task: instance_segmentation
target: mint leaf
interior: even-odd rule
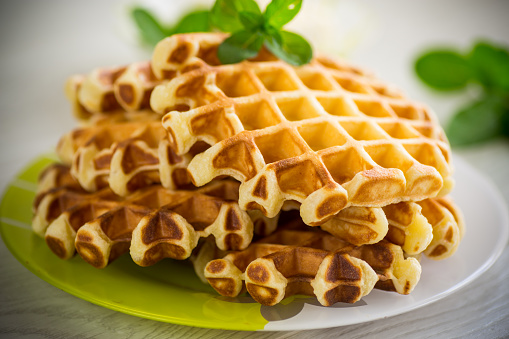
[[[456,90],[464,87],[471,78],[472,75],[468,61],[463,56],[456,52],[451,50],[435,50],[422,55],[418,58],[415,64],[415,70],[420,79],[429,86],[439,90]]]
[[[453,146],[459,146],[477,143],[491,139],[501,135],[504,131],[502,124],[507,118],[503,116],[509,114],[503,100],[499,96],[488,95],[477,102],[459,111],[450,122],[446,130],[449,140]]]
[[[183,17],[175,27],[172,34],[184,33],[197,32],[207,32],[211,31],[209,19],[209,11],[203,10],[198,10],[188,14]]]
[[[268,25],[270,25],[276,28],[280,29],[286,24],[293,19],[300,10],[302,4],[302,0],[273,0],[267,7],[264,14],[265,19]]]
[[[312,57],[312,49],[308,42],[304,38],[297,34],[285,31],[279,31],[276,35],[276,30],[271,30],[265,43],[266,47],[278,58],[285,61],[291,65],[298,66],[308,63]]]
[[[243,60],[256,56],[263,45],[264,39],[263,33],[258,32],[240,31],[233,34],[228,38],[219,46],[217,54],[220,61],[224,64],[228,64],[237,63]]]
[[[235,32],[245,29],[239,17],[239,12],[250,12],[258,14],[262,14],[257,4],[254,0],[217,0],[214,5],[211,11],[211,21],[213,25],[222,31],[227,32]]]
[[[474,46],[469,56],[469,60],[472,66],[476,79],[485,86],[490,89],[496,88],[504,90],[509,90],[509,53],[507,50],[494,45],[487,42],[481,41]]]
[[[142,39],[146,44],[154,45],[164,38],[169,34],[168,30],[162,27],[157,20],[153,17],[151,13],[141,8],[134,8],[131,13],[132,16],[139,30]]]
[[[264,22],[262,14],[258,14],[250,12],[240,12],[239,14],[239,18],[245,29],[251,31],[258,30],[262,27]]]
[[[216,0],[211,13],[211,23],[221,30],[234,33],[218,47],[218,58],[223,63],[235,63],[256,56],[264,42],[268,49],[279,58],[293,65],[301,65],[310,61],[312,57],[312,49],[308,42],[297,34],[280,30],[282,26],[289,22],[299,11],[302,5],[302,0],[273,0],[268,6],[263,16],[258,6],[254,0]]]

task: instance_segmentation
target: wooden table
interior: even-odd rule
[[[15,173],[36,156],[53,148],[60,136],[75,125],[62,92],[63,84],[67,76],[100,66],[122,64],[147,58],[151,55],[130,40],[125,10],[127,1],[118,3],[95,1],[79,2],[47,1],[1,3],[0,14],[1,53],[0,58],[0,108],[0,190],[4,189]],[[501,257],[487,272],[470,284],[442,300],[405,314],[363,324],[318,330],[291,332],[240,332],[202,329],[151,321],[102,308],[61,291],[32,274],[19,263],[0,241],[0,337],[45,338],[279,338],[334,338],[342,336],[350,338],[373,337],[408,338],[451,337],[498,338],[509,336],[509,248],[505,249]],[[354,27],[361,38],[349,56],[353,61],[376,70],[382,78],[404,88],[410,97],[431,104],[443,121],[465,100],[464,95],[443,96],[429,91],[419,84],[412,72],[411,63],[417,53],[430,44],[453,43],[465,51],[474,38],[483,36],[509,44],[509,25],[506,19],[509,3],[502,1],[442,1],[436,0],[410,4],[404,1],[345,1],[339,7],[345,11],[350,10],[367,24]],[[509,144],[506,139],[456,152],[494,182],[509,202]],[[184,1],[175,1],[175,6],[183,5]]]

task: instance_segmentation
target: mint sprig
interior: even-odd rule
[[[277,57],[292,65],[298,66],[308,63],[312,57],[312,49],[310,45],[304,38],[297,34],[283,30],[284,26],[294,18],[300,10],[302,5],[302,0],[271,0],[263,14],[255,0],[216,0],[211,10],[197,10],[186,15],[177,23],[171,27],[162,24],[148,11],[142,8],[134,8],[131,13],[144,43],[154,47],[158,42],[168,36],[179,33],[200,32],[211,32],[213,28],[232,34],[218,47],[218,58],[224,64],[236,63],[256,56],[263,45]]]
[[[428,51],[417,58],[415,65],[415,70],[420,79],[429,86],[440,91],[450,91],[465,90],[469,87],[474,86],[480,87],[479,95],[470,102],[456,112],[446,128],[446,132],[453,146],[462,146],[486,141],[501,136],[509,136],[509,50],[505,47],[499,46],[487,41],[479,41],[466,53],[462,53],[450,48],[444,48]]]
[[[274,0],[268,5],[263,15],[255,0],[217,0],[211,12],[211,22],[216,28],[233,34],[223,42],[218,49],[218,59],[225,64],[236,63],[257,55],[263,45],[277,57],[292,65],[298,66],[308,63],[312,57],[312,49],[310,45],[304,38],[297,34],[282,30],[283,26],[293,19],[302,6],[302,0]]]

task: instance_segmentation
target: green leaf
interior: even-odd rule
[[[506,106],[501,118],[502,132],[502,134],[508,137],[509,137],[509,107]]]
[[[245,29],[245,30],[254,31],[260,29],[263,25],[263,17],[262,15],[250,12],[240,12],[239,14],[239,18]]]
[[[415,70],[420,79],[429,86],[439,90],[454,90],[463,88],[471,78],[472,76],[469,63],[463,56],[456,52],[451,50],[434,50],[420,56],[415,63]]]
[[[500,89],[508,91],[509,89],[509,52],[505,49],[486,42],[481,41],[474,46],[469,56],[469,60],[473,69],[475,77],[480,83],[490,89]]]
[[[281,33],[282,31],[274,27],[269,25],[265,25],[264,28],[265,34],[266,44],[269,43],[273,44],[282,45],[283,43],[283,39]],[[271,41],[274,40],[276,41]]]
[[[141,37],[143,41],[151,45],[155,45],[161,40],[166,37],[168,33],[166,29],[162,27],[158,21],[149,12],[144,9],[140,8],[134,8],[131,13],[134,20],[139,30]]]
[[[264,37],[262,33],[258,31],[254,32],[246,31],[240,31],[233,34],[228,38],[219,46],[217,54],[220,61],[224,64],[228,64],[237,63],[243,60],[256,56],[263,45]]]
[[[277,30],[273,29],[271,32],[270,30],[266,40],[265,45],[274,55],[292,65],[299,66],[308,63],[312,57],[312,49],[309,43],[304,38],[297,34],[285,31],[280,31],[276,34]]]
[[[250,12],[261,15],[260,9],[254,0],[217,0],[214,5],[211,11],[211,19],[212,25],[225,32],[235,32],[245,29],[239,17],[239,12]]]
[[[175,27],[172,34],[182,33],[199,32],[207,32],[211,31],[209,19],[209,11],[203,10],[198,10],[188,14],[183,17]]]
[[[450,122],[446,130],[449,140],[453,146],[459,146],[472,144],[488,140],[500,136],[504,131],[502,124],[505,115],[509,113],[501,97],[488,95],[470,106],[459,111]]]
[[[267,7],[264,14],[265,19],[268,24],[276,28],[280,29],[286,24],[294,18],[296,14],[301,10],[302,0],[273,0]]]

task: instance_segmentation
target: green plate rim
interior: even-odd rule
[[[142,318],[163,322],[181,325],[213,329],[249,331],[258,330],[263,330],[265,325],[270,322],[259,315],[263,322],[255,322],[248,324],[237,322],[231,322],[221,321],[217,319],[206,319],[188,318],[156,314],[138,310],[130,306],[118,304],[98,298],[90,293],[85,293],[81,289],[65,283],[54,277],[46,271],[34,266],[34,264],[28,263],[11,242],[6,240],[11,238],[6,232],[6,227],[22,227],[9,223],[10,220],[25,224],[26,222],[6,217],[1,214],[4,208],[5,202],[9,195],[11,188],[25,189],[15,185],[16,181],[32,182],[19,178],[35,167],[39,166],[44,162],[53,162],[57,159],[53,153],[48,153],[39,156],[31,161],[18,172],[14,178],[10,180],[2,193],[2,198],[0,202],[0,234],[5,245],[12,255],[26,268],[35,275],[44,281],[72,295],[81,299],[106,308],[126,314]],[[55,260],[62,260],[56,257]],[[210,299],[213,299],[218,296],[214,296]],[[252,314],[252,306],[250,310]]]

